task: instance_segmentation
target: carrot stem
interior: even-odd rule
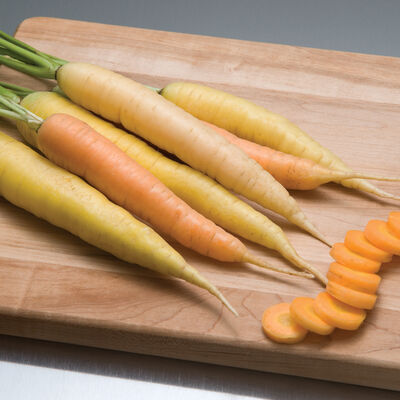
[[[35,91],[30,89],[13,84],[2,81],[0,81],[0,86],[9,90],[7,91],[11,93],[11,92],[20,97],[25,97],[30,94],[34,93]]]
[[[7,93],[7,89],[0,87],[0,116],[7,118],[10,118],[14,120],[18,120],[26,122],[30,128],[37,130],[43,124],[43,120],[34,114],[19,105],[5,96],[4,93]]]
[[[24,73],[37,77],[51,79],[55,79],[56,73],[60,66],[66,63],[65,61],[40,52],[28,45],[1,31],[0,32],[0,58],[0,63]]]

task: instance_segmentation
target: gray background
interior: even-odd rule
[[[0,335],[0,384],[1,398],[10,400],[19,399],[131,399],[242,399],[246,398],[327,400],[336,399],[348,400],[356,398],[393,400],[400,398],[399,393],[319,381],[173,360],[10,337]],[[400,56],[400,1],[344,0],[283,0],[277,1],[247,0],[204,0],[200,1],[164,0],[69,0],[17,1],[0,0],[0,28],[11,34],[23,19],[34,16],[51,16],[171,31],[193,33],[321,48],[395,56]]]

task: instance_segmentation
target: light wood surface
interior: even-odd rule
[[[400,390],[400,265],[398,257],[382,268],[383,279],[376,308],[368,316],[362,328],[355,332],[335,331],[329,338],[310,334],[302,344],[291,346],[272,343],[262,333],[260,319],[265,308],[280,301],[289,301],[299,295],[315,295],[322,289],[317,282],[277,275],[248,266],[218,263],[177,246],[186,259],[220,288],[240,313],[239,319],[231,315],[209,294],[180,281],[160,276],[139,267],[126,264],[0,199],[0,333],[87,345],[324,379]],[[293,47],[46,18],[34,18],[23,21],[15,36],[42,50],[65,59],[97,63],[150,85],[160,87],[170,81],[188,80],[206,83],[250,99],[293,120],[320,142],[338,154],[356,170],[378,174],[400,175],[400,59]],[[370,218],[386,218],[389,211],[400,208],[398,202],[382,200],[331,184],[310,192],[292,192],[310,218],[332,241],[342,241],[347,229],[362,229]],[[261,210],[282,226],[300,254],[326,272],[331,261],[327,247],[266,210]],[[36,80],[0,67],[0,79],[37,89],[51,88],[54,83]],[[276,253],[247,243],[259,255],[278,265],[286,264]],[[400,183],[378,183],[379,187],[400,195]],[[19,137],[13,125],[0,120],[0,130]]]

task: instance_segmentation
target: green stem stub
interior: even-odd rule
[[[43,123],[42,119],[20,105],[11,98],[16,95],[7,89],[0,86],[0,117],[8,118],[17,121],[22,121],[26,123],[29,127],[37,131]]]
[[[11,68],[30,75],[41,78],[52,79],[56,79],[56,72],[60,66],[61,66],[68,62],[41,52],[21,41],[1,31],[0,32],[0,64],[3,64]]]

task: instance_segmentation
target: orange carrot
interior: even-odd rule
[[[370,310],[374,307],[377,297],[376,295],[362,292],[349,288],[337,283],[332,281],[328,281],[327,288],[327,292],[337,299],[344,303],[352,306],[358,308]]]
[[[365,237],[364,232],[355,230],[351,230],[346,233],[344,244],[347,248],[352,251],[362,256],[378,262],[390,262],[392,258],[392,254],[376,247],[369,242]]]
[[[267,336],[276,342],[290,344],[298,343],[304,339],[308,332],[306,329],[294,321],[290,312],[290,303],[280,303],[267,308],[264,313],[262,319],[262,326],[264,331]]]
[[[67,114],[54,114],[43,122],[38,130],[38,148],[52,161],[58,165],[82,177],[107,196],[113,201],[151,224],[157,229],[171,236],[184,245],[204,255],[226,262],[250,262],[263,267],[278,270],[278,268],[268,266],[250,254],[244,245],[239,240],[216,225],[191,208],[173,193],[148,171],[133,160],[109,140],[96,132],[85,123]],[[279,271],[304,276],[304,273],[284,269]]]
[[[205,121],[201,121],[205,124],[224,137],[231,143],[241,148],[247,155],[255,160],[279,182],[287,189],[302,190],[311,190],[325,183],[353,178],[357,178],[392,181],[398,181],[400,178],[390,178],[358,173],[351,171],[340,171],[327,168],[309,159],[299,157],[276,150],[241,138],[224,129]]]
[[[290,313],[293,320],[306,329],[315,333],[322,335],[328,335],[334,331],[334,327],[321,318],[314,310],[313,306],[314,302],[314,299],[307,297],[298,297],[291,302],[290,309]]]
[[[389,253],[396,255],[400,255],[400,239],[393,235],[389,232],[387,223],[385,221],[377,220],[370,220],[367,225],[364,231],[364,234],[367,240],[377,247]]]
[[[353,307],[340,301],[326,292],[320,292],[317,296],[313,304],[314,309],[317,315],[331,325],[338,328],[346,330],[357,330],[366,317],[366,311],[362,309]]]
[[[378,272],[381,266],[381,263],[362,256],[350,250],[342,243],[335,243],[331,249],[330,252],[331,257],[335,259],[339,263],[345,266],[354,270],[369,273],[374,273]]]
[[[389,214],[388,223],[388,227],[391,234],[399,238],[400,238],[400,212],[392,212]]]
[[[328,281],[335,282],[343,286],[359,291],[367,293],[375,294],[377,290],[380,283],[381,279],[377,274],[373,274],[364,272],[357,271],[335,262],[332,262],[327,275]]]

